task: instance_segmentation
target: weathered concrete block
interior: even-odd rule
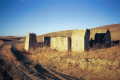
[[[35,46],[37,42],[36,35],[37,34],[31,33],[30,33],[26,35],[25,40],[25,45],[24,49],[27,51],[29,51],[29,49]]]
[[[72,51],[75,52],[81,52],[87,50],[89,47],[89,43],[90,31],[88,30],[75,30],[77,31],[73,31],[71,39],[72,39]]]
[[[51,48],[54,49],[55,49],[59,51],[68,51],[71,45],[68,43],[72,43],[68,41],[71,39],[67,37],[52,37],[51,40]]]
[[[66,51],[81,52],[87,50],[89,47],[89,43],[90,31],[88,30],[77,30],[72,32],[72,36],[70,37],[65,36],[67,37],[63,36],[65,37],[52,37],[51,39],[51,43],[50,41],[51,45],[51,48],[54,49],[58,50],[59,51]]]
[[[111,33],[108,29],[107,31],[105,30],[103,30],[100,32],[101,31],[95,32],[98,30],[94,31],[94,37],[95,38],[91,39],[90,43],[91,42],[90,44],[92,44],[91,47],[99,48],[104,47],[110,47],[111,45]],[[107,32],[103,32],[105,31],[106,31]]]

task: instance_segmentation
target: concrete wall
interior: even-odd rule
[[[72,51],[75,52],[81,52],[87,50],[89,47],[89,40],[90,32],[87,30],[77,30],[72,32],[72,38],[71,36],[72,42]]]
[[[90,30],[86,30],[85,33],[85,37],[84,35],[85,43],[84,41],[85,46],[85,50],[88,50],[90,47],[90,41],[89,43],[90,39]]]
[[[93,48],[101,48],[110,47],[111,45],[112,40],[111,39],[111,32],[108,30],[95,30],[90,32],[92,32],[92,35],[90,35],[94,37],[90,40],[90,47]]]
[[[84,51],[88,49],[89,49],[89,43],[90,31],[88,30],[75,30],[77,31],[73,31],[71,37],[51,37],[51,44],[50,44],[52,49],[55,49],[59,51],[67,51],[80,52]]]
[[[95,34],[98,33],[106,33],[107,30],[103,29],[91,29],[90,32],[90,39],[94,39],[93,40],[95,39]]]
[[[51,44],[50,44],[52,49],[55,49],[59,51],[68,51],[68,45],[69,47],[68,42],[68,37],[52,37],[51,40]]]
[[[24,49],[27,51],[31,48],[35,46],[37,42],[36,38],[36,34],[32,33],[30,33],[26,35],[25,40],[25,45]]]

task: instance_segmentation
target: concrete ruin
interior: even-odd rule
[[[30,33],[26,35],[25,40],[25,45],[24,49],[27,51],[29,51],[30,48],[34,48],[37,42],[36,35],[35,33]]]
[[[91,47],[97,47],[95,48],[106,47],[110,47],[111,45],[111,34],[109,30],[103,30],[107,32],[105,32],[101,31],[103,32],[98,32],[94,33],[94,39],[91,39],[90,42]]]
[[[72,51],[75,52],[82,52],[88,49],[89,49],[89,40],[90,34],[90,30],[75,30],[77,31],[73,31],[72,34],[71,38],[72,40]]]
[[[70,48],[71,44],[71,39],[68,37],[51,37],[51,44],[50,44],[52,49],[54,49],[60,51],[66,51],[70,50],[71,46]]]
[[[107,31],[105,32],[107,33],[96,33],[95,35],[95,39],[96,43],[111,43],[111,34],[109,30]]]
[[[90,39],[96,40],[95,39],[96,32],[97,33],[106,33],[107,30],[105,29],[91,29],[90,32]]]
[[[65,51],[80,52],[84,51],[88,49],[89,49],[89,44],[90,30],[75,30],[77,31],[73,31],[71,36],[67,37],[69,36],[59,37],[51,37],[51,43],[50,41],[51,45],[51,48],[54,49],[58,50],[59,51]]]
[[[25,41],[25,45],[24,49],[27,51],[31,50],[29,49],[32,48],[33,48],[37,46],[35,45],[40,45],[36,47],[49,47],[52,49],[54,49],[58,51],[67,52],[65,51],[72,52],[82,52],[95,47],[96,49],[98,45],[98,48],[102,46],[110,47],[111,45],[111,34],[109,30],[108,31],[106,30],[93,30],[91,33],[91,30],[74,30],[70,35],[62,36],[51,36],[53,37],[48,36],[44,36],[43,38],[43,42],[41,42],[38,44],[36,38],[36,34],[33,33],[29,33],[26,37]],[[92,35],[93,39],[90,38]]]
[[[46,35],[43,39],[45,40],[43,40],[44,42],[44,46],[49,47],[50,47],[51,37],[46,37]]]

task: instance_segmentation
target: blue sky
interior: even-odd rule
[[[58,31],[72,29],[83,29],[110,24],[116,24],[120,23],[120,0],[0,0],[0,36],[3,35],[12,35],[19,36],[24,35],[29,32],[34,32],[38,34],[41,34],[45,33]]]

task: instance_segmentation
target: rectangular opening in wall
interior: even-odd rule
[[[51,38],[49,37],[44,37],[44,46],[50,47]]]
[[[68,37],[68,51],[71,51],[71,37]]]

